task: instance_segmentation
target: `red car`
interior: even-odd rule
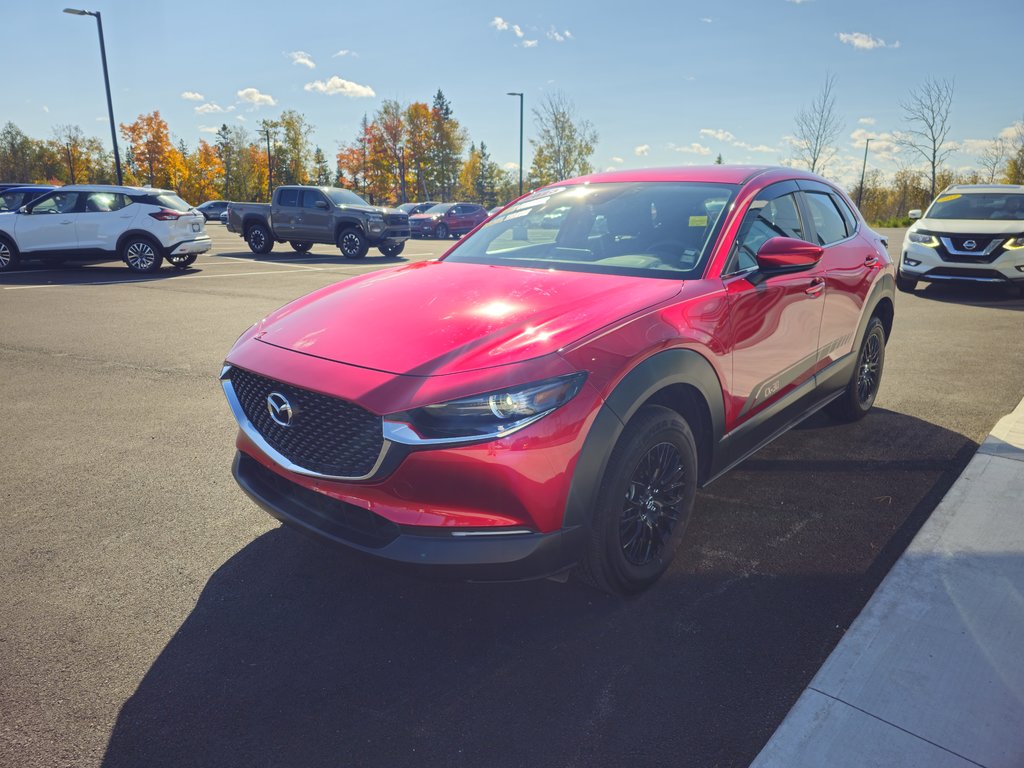
[[[867,227],[844,192],[815,176],[790,169],[716,166],[606,173],[557,183],[524,196],[439,259],[366,274],[319,290],[272,313],[244,333],[227,356],[222,385],[240,427],[233,475],[251,497],[283,522],[385,561],[486,581],[577,574],[607,592],[626,593],[647,587],[667,569],[684,533],[697,490],[806,417],[825,406],[842,420],[865,416],[877,395],[894,309],[894,269],[880,237]]]
[[[483,206],[471,203],[440,203],[421,213],[410,215],[409,222],[412,236],[445,239],[451,236],[460,236],[467,233],[487,219],[490,214]]]

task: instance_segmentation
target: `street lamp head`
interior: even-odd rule
[[[87,15],[94,15],[93,13],[85,10],[79,9],[65,8],[62,12],[69,14],[82,16]]]
[[[522,97],[524,93],[518,92],[507,92],[506,96],[507,95],[516,96]]]

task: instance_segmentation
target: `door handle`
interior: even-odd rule
[[[815,297],[821,294],[825,287],[825,281],[821,278],[814,278],[804,292],[809,296]]]
[[[73,223],[73,221],[69,220],[64,220],[59,223],[62,225],[68,225]]]
[[[878,264],[878,260],[877,256],[873,254],[869,254],[864,261],[865,266],[872,267]]]

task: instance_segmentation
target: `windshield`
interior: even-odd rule
[[[969,220],[1024,220],[1024,193],[974,193],[962,194],[952,193],[938,197],[927,211],[925,218]]]
[[[701,275],[722,219],[737,189],[733,185],[677,182],[630,182],[580,185],[541,190],[488,222],[447,257],[450,261],[681,279]]]
[[[443,214],[455,205],[451,203],[443,203],[434,205],[421,211],[421,213],[434,215],[437,214]]]
[[[352,205],[369,206],[360,196],[349,190],[337,188],[327,188],[323,190],[334,204],[339,205]]]

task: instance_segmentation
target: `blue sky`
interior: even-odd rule
[[[973,166],[984,143],[1024,118],[1024,67],[1018,51],[1024,3],[1008,0],[918,3],[820,0],[720,0],[716,2],[571,2],[463,3],[224,0],[92,0],[83,8],[102,11],[116,120],[123,123],[158,108],[176,137],[193,146],[223,122],[254,128],[259,120],[295,108],[315,126],[314,140],[330,155],[355,137],[361,116],[374,113],[383,99],[429,102],[440,87],[473,141],[486,143],[494,160],[513,167],[518,158],[518,100],[507,91],[525,92],[527,141],[534,133],[531,111],[549,91],[562,90],[600,133],[594,164],[598,169],[709,163],[721,152],[726,162],[781,163],[793,155],[787,144],[797,112],[812,101],[829,71],[836,76],[837,108],[843,123],[839,155],[826,174],[847,183],[858,178],[865,137],[873,137],[868,166],[891,172],[902,158],[888,139],[903,126],[898,102],[925,77],[956,78],[950,138],[962,147],[949,161],[954,168]],[[55,125],[72,123],[109,142],[95,20],[61,13],[73,0],[6,1],[0,6],[7,66],[0,90],[0,122],[12,121],[33,137],[49,138]],[[529,167],[531,152],[527,142],[524,163]]]

